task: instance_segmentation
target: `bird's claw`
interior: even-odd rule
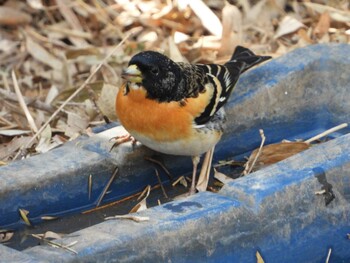
[[[134,148],[135,144],[136,146],[137,141],[134,137],[129,134],[113,137],[109,140],[115,140],[115,141],[110,150],[110,151],[121,144],[131,141],[132,143],[132,147]]]

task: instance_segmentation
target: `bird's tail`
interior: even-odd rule
[[[229,69],[231,73],[235,74],[240,73],[240,74],[254,66],[267,60],[271,59],[271,56],[260,56],[255,54],[250,50],[241,46],[237,46],[230,60],[225,64]]]

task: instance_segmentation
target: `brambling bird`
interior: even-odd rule
[[[240,75],[251,67],[272,58],[268,56],[258,56],[248,49],[241,46],[237,46],[230,60],[223,65],[213,64],[199,64],[177,63],[157,52],[151,51],[144,51],[133,56],[128,65],[127,69],[123,71],[122,76],[126,81],[118,92],[116,102],[116,112],[121,123],[131,136],[146,146],[154,150],[165,154],[191,156],[193,163],[192,180],[190,194],[195,193],[195,183],[197,167],[201,154],[207,152],[201,173],[205,173],[208,178],[209,174],[214,148],[222,136],[224,125],[226,119],[223,107],[229,98]]]

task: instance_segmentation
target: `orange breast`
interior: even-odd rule
[[[118,92],[116,103],[116,109],[118,117],[121,123],[131,134],[134,132],[143,134],[143,135],[161,142],[169,142],[190,137],[193,133],[193,124],[194,118],[200,114],[204,110],[210,99],[209,94],[203,93],[197,98],[193,99],[193,98],[188,99],[185,106],[180,106],[179,102],[166,102],[160,103],[155,100],[147,99],[145,90],[141,88],[136,90],[131,88],[129,92],[125,95],[125,85]]]

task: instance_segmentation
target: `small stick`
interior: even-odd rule
[[[346,123],[342,123],[344,124],[341,124],[325,131],[320,134],[317,135],[305,141],[305,143],[310,143],[319,139],[339,130],[347,127],[349,125]]]
[[[92,185],[92,175],[90,174],[88,178],[88,195],[89,201],[91,199]]]
[[[144,159],[159,165],[165,172],[170,180],[171,180],[172,182],[173,178],[171,174],[168,169],[164,166],[164,164],[158,160],[146,156],[145,158],[144,156]]]
[[[36,234],[32,234],[30,235],[34,237],[35,238],[36,238],[45,242],[47,242],[48,245],[58,248],[61,248],[69,251],[75,254],[78,254],[77,251],[76,251],[65,245],[61,244],[58,243],[47,239]]]
[[[18,99],[18,101],[28,121],[30,127],[33,132],[36,133],[38,132],[38,129],[30,112],[24,100],[23,96],[21,92],[18,84],[16,75],[13,69],[11,73],[15,91]]]
[[[326,260],[326,263],[329,263],[330,258],[332,250],[330,247],[328,253]]]
[[[258,158],[261,154],[263,146],[265,142],[266,138],[262,129],[259,130],[260,134],[261,138],[262,138],[260,146],[258,151],[251,165],[244,170],[243,174],[246,175],[250,173],[251,173],[252,170],[255,165],[256,162]]]
[[[157,177],[159,183],[163,193],[164,197],[168,199],[169,198],[166,192],[161,180],[157,169],[155,169],[155,173]]]
[[[61,105],[51,116],[42,126],[36,133],[29,142],[25,145],[24,149],[28,148],[35,139],[43,132],[46,127],[69,102],[86,87],[89,82],[90,84],[90,82],[92,78],[100,69],[115,52],[131,35],[131,33],[127,35],[126,35],[118,45],[101,61],[85,81],[65,102],[61,104]]]
[[[116,215],[114,216],[106,217],[105,220],[123,219],[127,219],[132,220],[136,222],[138,222],[149,221],[150,219],[149,217],[145,216],[141,216],[125,215]]]
[[[110,186],[115,178],[119,170],[118,167],[116,167],[113,173],[103,190],[97,202],[96,208],[97,207],[99,206],[107,191]]]

